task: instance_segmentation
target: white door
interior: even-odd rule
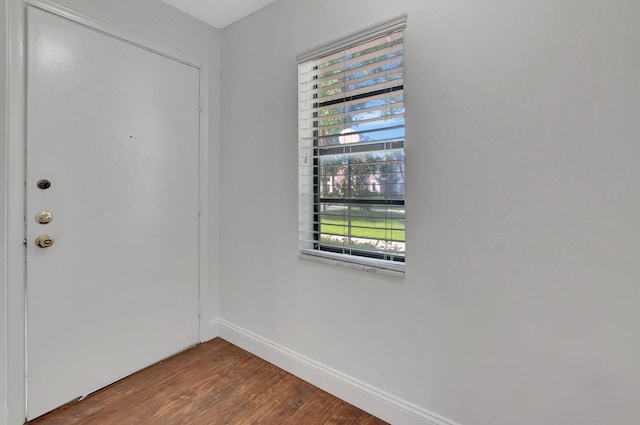
[[[198,216],[199,70],[193,67],[36,8],[28,6],[27,55],[27,172],[26,180],[27,284],[27,392],[29,420],[198,342]],[[36,237],[47,234],[53,238],[53,243],[45,248],[35,245]],[[39,212],[51,212],[52,222],[39,224],[35,218]]]

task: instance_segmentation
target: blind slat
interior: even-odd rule
[[[321,97],[317,96],[314,101],[317,103],[321,103],[326,104],[337,99],[346,102],[353,100],[361,100],[365,98],[359,95],[365,95],[375,90],[382,91],[378,96],[383,98],[383,94],[389,94],[404,89],[404,78],[399,75],[394,75],[382,82],[373,85],[355,88],[341,91],[333,95],[328,95]],[[319,94],[318,90],[313,92],[314,96]],[[395,90],[391,89],[398,88]]]
[[[395,50],[399,47],[396,47],[390,51],[385,50],[372,52],[361,57],[355,58],[345,62],[333,65],[329,67],[320,69],[314,72],[315,79],[319,84],[337,77],[357,74],[364,69],[374,68],[378,68],[395,64],[402,60],[403,50]]]

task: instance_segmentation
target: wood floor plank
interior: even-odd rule
[[[139,424],[162,425],[354,425],[384,425],[382,421],[221,339],[216,338],[145,369],[77,402],[30,422],[29,425],[128,425]]]

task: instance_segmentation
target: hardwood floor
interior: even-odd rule
[[[384,422],[221,339],[216,338],[143,370],[77,402],[30,422],[29,425],[110,425],[142,424],[163,425],[239,425],[243,424],[284,425],[382,425]]]

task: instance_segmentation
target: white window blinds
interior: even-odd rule
[[[301,56],[299,66],[299,133],[300,247],[303,252],[328,256],[401,270],[405,257],[405,188],[404,47],[403,30],[406,24],[406,16]]]

